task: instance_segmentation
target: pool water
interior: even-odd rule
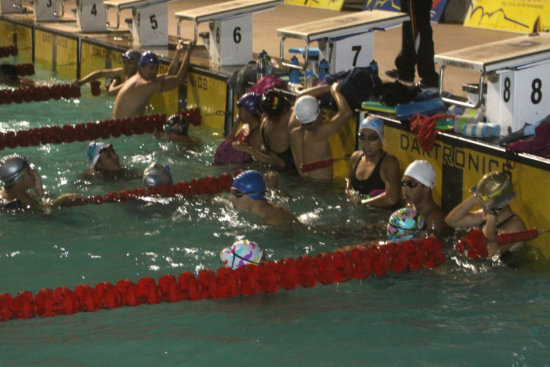
[[[446,250],[448,262],[437,269],[375,277],[341,284],[230,299],[144,305],[48,318],[0,322],[0,366],[218,366],[222,365],[315,366],[550,366],[550,283],[545,260],[515,270],[488,262],[474,262],[454,255],[451,243]],[[36,293],[39,289],[112,282],[128,278],[134,281],[146,276],[153,277],[219,267],[219,251],[237,239],[249,238],[263,246],[270,261],[333,250],[339,246],[382,237],[385,223],[390,213],[351,206],[345,199],[341,183],[313,186],[295,177],[282,174],[280,187],[288,196],[276,196],[273,200],[299,216],[305,224],[290,233],[265,226],[252,217],[234,212],[227,194],[94,205],[55,210],[51,213],[1,214],[0,219],[0,292],[15,294],[23,289]],[[159,141],[149,134],[105,140],[113,144],[123,164],[141,171],[154,161],[170,165],[175,182],[233,171],[239,167],[212,167],[213,153],[222,136],[206,127],[190,127],[190,133],[203,139],[203,147],[183,152],[176,144]],[[4,150],[1,155],[17,152],[28,157],[38,168],[46,189],[52,196],[73,191],[86,196],[141,187],[141,179],[113,182],[87,182],[78,175],[87,169],[86,142]],[[82,99],[0,106],[0,131],[110,119],[113,99],[93,97],[84,85]],[[36,77],[43,80],[53,77],[41,70]]]

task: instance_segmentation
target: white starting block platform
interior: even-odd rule
[[[244,65],[252,58],[252,17],[253,13],[270,10],[283,3],[283,0],[236,0],[188,10],[176,12],[175,16],[178,20],[177,33],[178,39],[181,39],[181,21],[186,20],[194,22],[194,40],[196,43],[198,36],[198,24],[205,22],[209,22],[209,59],[211,64],[223,66]]]
[[[78,31],[84,33],[89,32],[93,33],[106,31],[107,17],[107,12],[102,0],[76,0],[76,13],[77,27]]]
[[[464,107],[477,108],[485,101],[486,115],[489,122],[499,123],[502,128],[509,128],[513,131],[520,129],[524,123],[532,123],[540,120],[550,114],[550,33],[543,33],[518,37],[492,43],[471,47],[434,56],[435,63],[441,65],[439,90],[441,95],[444,90],[444,83],[445,67],[451,66],[480,72],[480,76],[477,101],[462,102],[451,98],[442,98],[446,102],[456,104]],[[483,97],[483,85],[487,78],[487,95]]]
[[[306,41],[305,61],[303,68],[307,68],[308,60],[308,52],[310,42],[317,42],[320,51],[319,60],[325,59],[329,64],[329,73],[333,73],[359,66],[368,66],[374,58],[374,40],[373,31],[401,25],[405,21],[409,20],[409,16],[404,13],[379,10],[364,11],[283,28],[277,29],[277,35],[281,37],[280,50],[281,63],[288,67],[296,69],[296,65],[285,63],[284,42],[287,37]]]
[[[23,9],[22,0],[0,0],[0,14],[7,14],[22,13]]]
[[[33,8],[34,18],[36,22],[58,22],[63,17],[64,13],[64,0],[33,0]]]
[[[115,26],[107,25],[107,29],[118,29],[120,26],[120,11],[127,9],[132,9],[132,25],[131,32],[133,39],[133,46],[137,48],[152,46],[164,46],[168,45],[168,0],[109,0],[102,2],[106,9],[115,8],[117,13],[116,17],[117,21]]]

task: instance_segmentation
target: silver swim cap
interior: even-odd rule
[[[29,166],[27,159],[17,154],[13,154],[6,156],[0,160],[0,179],[4,184],[5,187],[9,187],[12,186],[20,180],[23,175],[25,168]]]
[[[147,188],[172,184],[172,178],[169,166],[165,166],[159,163],[153,163],[144,170],[143,180],[144,184]]]

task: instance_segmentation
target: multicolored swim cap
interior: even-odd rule
[[[246,111],[252,115],[258,117],[261,115],[260,106],[260,102],[262,97],[259,93],[249,92],[242,95],[237,103],[237,106],[245,108]]]
[[[122,57],[123,60],[126,61],[133,63],[139,63],[140,60],[142,55],[140,54],[142,53],[137,50],[133,49],[130,49],[123,54]]]
[[[153,52],[151,51],[147,51],[142,54],[142,55],[139,61],[138,66],[140,67],[144,67],[148,65],[154,64],[158,64],[159,62],[157,55]]]
[[[143,179],[144,185],[148,188],[172,184],[172,178],[169,166],[158,163],[153,163],[144,170]]]
[[[436,179],[436,174],[434,169],[432,165],[428,161],[422,160],[415,160],[405,169],[404,175],[415,179],[425,186],[432,188],[434,187]]]
[[[230,248],[223,249],[220,253],[220,258],[221,262],[225,267],[229,267],[234,270],[244,265],[253,264],[258,265],[262,259],[263,255],[263,250],[255,242],[246,240],[239,240],[234,242]]]
[[[258,172],[254,170],[250,170],[243,172],[236,177],[233,183],[232,187],[242,192],[247,195],[251,198],[255,200],[265,200],[266,185],[262,175]]]
[[[387,233],[388,241],[393,242],[400,242],[409,240],[415,237],[424,227],[424,219],[422,215],[414,209],[407,207],[396,210],[390,217],[387,226]]]
[[[482,177],[477,186],[477,196],[484,202],[491,198],[495,198],[499,201],[508,199],[511,200],[515,195],[515,194],[511,180],[511,173],[507,171],[496,171],[488,173]]]
[[[100,157],[100,155],[103,150],[111,148],[112,146],[111,144],[107,144],[103,142],[100,142],[92,141],[88,146],[86,151],[88,159],[89,159],[91,168],[95,167],[95,166],[98,161]]]
[[[303,125],[311,123],[315,121],[318,117],[320,113],[320,108],[319,101],[314,97],[309,95],[305,95],[298,98],[294,106],[294,111],[295,115],[299,122]]]
[[[188,132],[189,122],[182,117],[182,116],[178,114],[174,114],[169,118],[164,126],[164,130],[167,132],[171,132],[180,135],[187,136]]]
[[[265,92],[262,97],[260,105],[261,109],[266,115],[270,116],[277,116],[279,115],[288,108],[289,104],[288,100],[280,91],[271,89]]]
[[[21,179],[24,173],[25,168],[29,166],[29,164],[26,158],[17,154],[11,154],[6,156],[0,160],[0,179],[4,184],[5,187],[11,187]]]
[[[373,115],[370,115],[362,121],[359,126],[359,130],[363,129],[367,129],[374,130],[378,135],[381,141],[385,140],[384,139],[384,126],[383,121],[379,118]]]

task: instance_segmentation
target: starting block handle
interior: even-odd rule
[[[444,102],[453,104],[457,105],[461,107],[476,109],[482,104],[483,98],[483,89],[485,78],[485,73],[481,73],[480,76],[478,90],[478,98],[476,103],[465,102],[451,98],[445,97],[443,96],[444,86],[444,77],[445,65],[442,65],[440,70],[439,83],[439,93],[441,98]]]
[[[309,43],[306,43],[305,50],[305,56],[304,54],[305,61],[303,66],[297,65],[292,64],[288,62],[285,62],[284,55],[284,45],[285,37],[282,37],[280,43],[280,57],[281,65],[290,69],[294,69],[300,71],[304,71],[308,64],[309,60]]]
[[[22,2],[22,0],[13,0],[12,3],[13,8],[14,8],[18,10],[22,11],[24,10]]]
[[[120,26],[120,10],[118,7],[114,7],[116,8],[116,25],[114,26],[111,25],[107,16],[106,27],[107,29],[112,30],[118,30]],[[106,8],[107,12],[109,8],[115,6],[110,6],[110,4],[104,4],[105,9]]]
[[[183,18],[179,18],[178,20],[177,27],[177,38],[179,42],[184,42],[182,41],[181,32],[181,23],[184,19]],[[194,42],[196,44],[198,40],[198,33],[199,22],[195,22],[194,25],[193,43]],[[188,43],[183,43],[186,44]]]
[[[60,6],[61,10],[60,14],[56,13],[58,12],[54,10],[54,16],[58,17],[59,18],[63,17],[64,13],[64,0],[56,0],[62,4]]]

